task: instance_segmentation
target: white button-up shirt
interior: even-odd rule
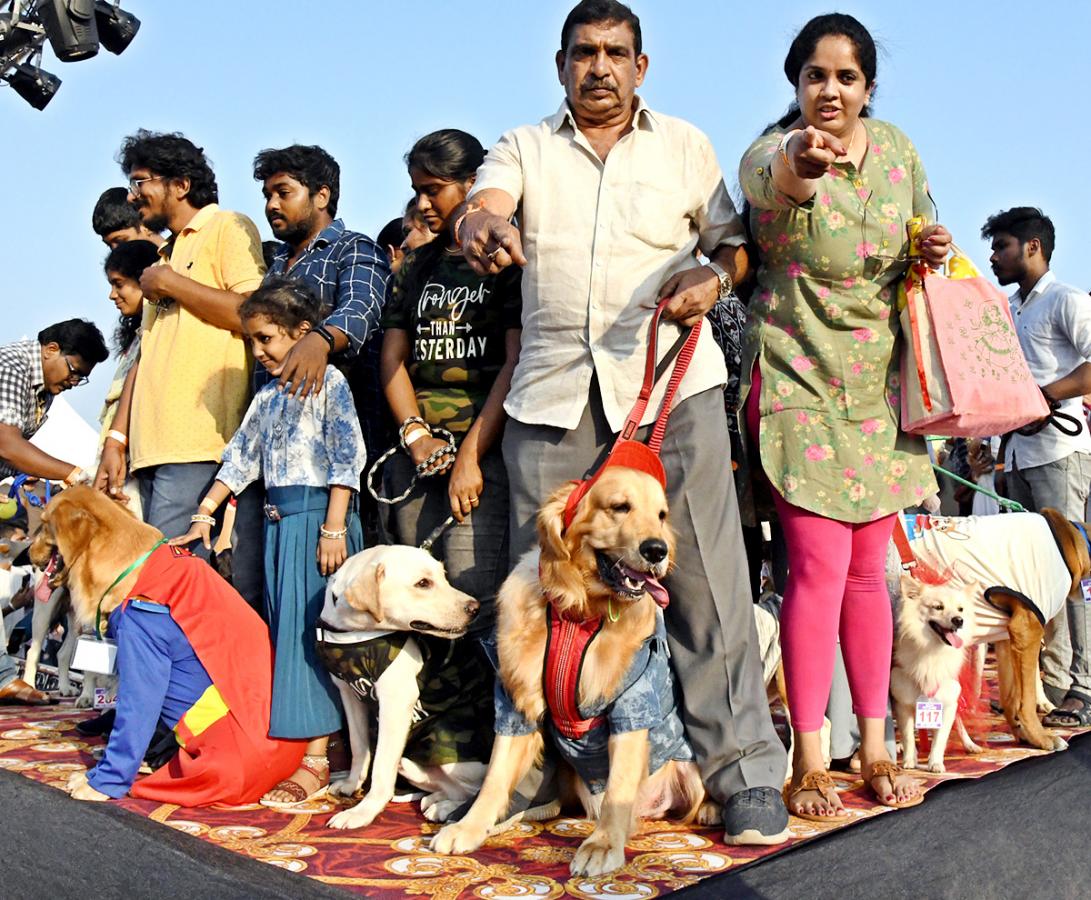
[[[1018,337],[1032,376],[1039,385],[1046,386],[1067,375],[1083,363],[1091,361],[1091,296],[1075,288],[1058,282],[1052,271],[1047,271],[1035,285],[1024,300],[1020,290],[1010,297],[1011,310]],[[1015,434],[1009,440],[1004,469],[1011,472],[1013,464],[1020,469],[1043,465],[1059,460],[1077,451],[1091,452],[1091,438],[1085,420],[1081,397],[1064,400],[1060,408],[1081,423],[1080,433],[1072,438],[1049,424],[1036,435],[1026,436]]]
[[[694,247],[709,255],[720,245],[740,245],[744,240],[743,226],[732,203],[709,139],[690,123],[651,111],[639,99],[632,129],[616,143],[603,162],[578,128],[566,102],[551,118],[507,132],[489,152],[477,176],[473,194],[489,188],[502,190],[515,200],[527,264],[522,275],[522,346],[504,409],[520,422],[574,429],[587,405],[592,375],[597,373],[604,409],[613,430],[619,431],[635,400],[642,381],[649,324],[661,286],[676,272],[696,266]],[[677,400],[725,383],[727,370],[709,328],[705,326]],[[660,356],[665,355],[680,333],[677,324],[661,325]],[[643,422],[656,418],[666,380],[663,376]]]

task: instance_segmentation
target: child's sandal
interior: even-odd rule
[[[298,805],[318,798],[324,795],[328,789],[330,777],[328,761],[322,760],[318,768],[308,762],[315,763],[319,761],[314,757],[305,757],[298,768],[312,775],[319,784],[318,788],[309,794],[303,786],[291,778],[285,779],[277,783],[266,795],[279,791],[290,795],[293,799],[289,801],[274,801],[263,798],[259,801],[261,805],[274,810],[290,810]]]

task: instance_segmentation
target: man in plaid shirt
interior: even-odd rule
[[[253,176],[262,183],[266,216],[279,243],[266,277],[289,277],[305,283],[320,299],[325,317],[323,324],[297,343],[287,355],[278,378],[282,386],[292,382],[291,391],[301,399],[320,389],[327,363],[337,366],[349,380],[369,457],[373,459],[389,446],[388,424],[379,384],[378,368],[381,334],[379,325],[390,268],[386,254],[369,236],[348,229],[336,215],[339,196],[339,165],[322,147],[295,145],[282,149],[267,149],[256,155]],[[260,366],[255,369],[255,388],[262,386],[270,377]],[[364,506],[365,529],[374,523]],[[361,492],[361,502],[368,503],[367,492]]]
[[[72,483],[80,478],[81,470],[38,449],[28,441],[41,427],[54,396],[66,390],[86,383],[95,365],[109,357],[102,333],[92,322],[72,318],[39,331],[37,340],[27,340],[0,346],[0,478],[20,473]]]
[[[68,389],[84,384],[96,364],[106,359],[108,353],[103,337],[95,325],[84,320],[72,319],[42,329],[37,340],[26,340],[0,346],[0,478],[20,472],[71,484],[83,476],[80,468],[41,451],[28,441],[42,425],[54,396]],[[48,695],[19,679],[15,662],[7,653],[7,638],[0,618],[0,705],[17,704],[44,705],[50,702]]]

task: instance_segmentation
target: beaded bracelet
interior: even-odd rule
[[[214,526],[216,523],[215,517],[201,514],[195,514],[190,517],[191,523],[199,523]]]
[[[337,530],[331,530],[326,528],[325,525],[321,525],[319,530],[321,538],[332,540],[336,540],[344,538],[347,534],[347,527]]]

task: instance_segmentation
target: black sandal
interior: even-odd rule
[[[1077,689],[1070,689],[1064,700],[1075,699],[1081,702],[1080,709],[1072,710],[1056,708],[1046,715],[1042,721],[1043,726],[1051,728],[1064,728],[1073,729],[1091,726],[1091,697]]]

